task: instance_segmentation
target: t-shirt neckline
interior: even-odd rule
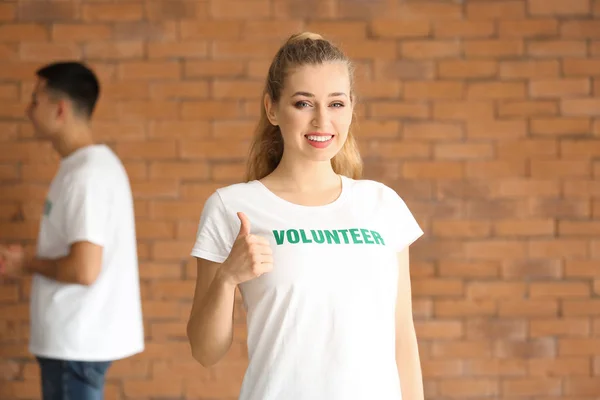
[[[327,204],[315,206],[308,206],[294,203],[284,199],[277,195],[264,185],[261,181],[257,180],[252,181],[260,190],[279,206],[288,207],[300,212],[307,211],[325,211],[339,206],[346,200],[350,187],[350,182],[349,178],[343,175],[339,175],[341,182],[341,192],[337,198],[331,202]]]

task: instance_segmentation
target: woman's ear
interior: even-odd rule
[[[271,98],[268,94],[265,94],[263,99],[266,115],[270,123],[275,126],[278,126],[276,109],[276,105],[273,102]]]

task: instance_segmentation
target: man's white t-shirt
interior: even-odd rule
[[[421,236],[423,232],[404,202],[392,189],[378,182],[367,180],[355,180],[342,176],[342,192],[336,201],[324,206],[312,207],[293,204],[277,196],[258,181],[236,184],[217,190],[206,202],[201,217],[192,256],[220,263],[226,259],[239,232],[240,224],[237,212],[244,212],[251,223],[251,233],[269,238],[274,257],[273,271],[239,285],[247,312],[249,363],[242,385],[239,400],[400,400],[401,394],[395,353],[395,310],[398,279],[397,254]]]
[[[114,361],[142,352],[144,348],[144,338],[133,203],[128,176],[118,157],[106,145],[92,145],[80,149],[63,159],[49,189],[38,236],[37,255],[41,258],[57,259],[68,255],[72,244],[79,241],[88,241],[103,247],[101,271],[96,281],[90,286],[62,283],[35,273],[33,279],[30,314],[31,332],[29,348],[31,353],[41,357],[82,361]]]

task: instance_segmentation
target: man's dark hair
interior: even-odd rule
[[[72,101],[78,112],[89,119],[93,114],[100,92],[100,85],[97,77],[92,70],[82,63],[74,61],[65,61],[52,63],[42,67],[36,72],[37,76],[46,80],[46,87],[51,95],[67,97]]]

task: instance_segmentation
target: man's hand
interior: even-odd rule
[[[14,244],[7,246],[0,246],[0,276],[18,277],[25,273],[25,252],[22,246]]]

